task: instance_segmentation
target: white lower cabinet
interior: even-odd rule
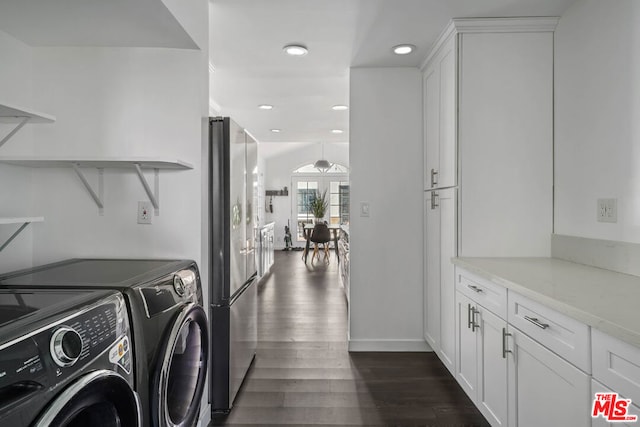
[[[452,374],[454,373],[455,355],[455,298],[454,267],[450,259],[456,256],[456,189],[450,189],[434,191],[425,192],[425,289],[425,338],[427,342],[438,355],[442,362]]]
[[[534,427],[577,426],[588,426],[591,422],[591,376],[534,339],[535,335],[526,334],[512,325],[506,305],[512,305],[512,294],[502,287],[457,267],[456,273],[456,349],[455,378],[483,415],[492,426]],[[558,320],[553,324],[539,324],[549,334],[555,334],[555,328],[565,330],[563,320],[556,317],[557,313],[552,310],[547,313],[549,318]],[[492,308],[487,310],[483,303]],[[585,359],[582,355],[575,360]]]
[[[508,340],[509,351],[508,364],[509,425],[521,427],[560,426],[586,426],[591,424],[590,409],[590,376],[577,368],[510,325],[507,332],[511,334]]]
[[[456,292],[456,324],[458,331],[457,336],[456,379],[492,426],[505,426],[507,422],[507,362],[506,355],[503,351],[503,334],[507,322],[461,293]]]

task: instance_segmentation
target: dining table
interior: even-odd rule
[[[315,224],[311,223],[306,223],[303,230],[304,236],[306,241],[304,251],[303,250],[302,258],[306,265],[310,246],[310,242],[311,232],[313,231]],[[329,224],[328,227],[332,234],[334,243],[334,247],[336,256],[339,263],[338,241],[339,237],[339,232],[342,226],[338,224]]]

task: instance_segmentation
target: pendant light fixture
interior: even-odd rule
[[[314,163],[314,167],[320,171],[321,173],[325,173],[333,166],[328,160],[324,159],[324,143],[322,143],[322,155],[320,160],[318,160]]]

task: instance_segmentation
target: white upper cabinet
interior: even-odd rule
[[[438,50],[428,64],[423,75],[424,129],[424,151],[425,157],[424,186],[425,190],[451,187],[456,185],[456,105],[457,63],[456,36],[450,36]]]
[[[458,245],[456,253],[460,256],[549,256],[552,229],[553,159],[553,34],[558,18],[504,18],[500,19],[454,19],[441,36],[423,65],[424,171],[424,191],[458,187]]]

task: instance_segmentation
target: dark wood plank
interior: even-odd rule
[[[210,425],[315,426],[357,425],[414,426],[487,426],[486,422],[434,353],[349,353],[346,348],[347,310],[345,297],[338,278],[338,266],[334,255],[329,265],[319,262],[303,264],[299,252],[277,252],[273,272],[259,283],[259,341],[256,359],[229,415],[216,415]]]

